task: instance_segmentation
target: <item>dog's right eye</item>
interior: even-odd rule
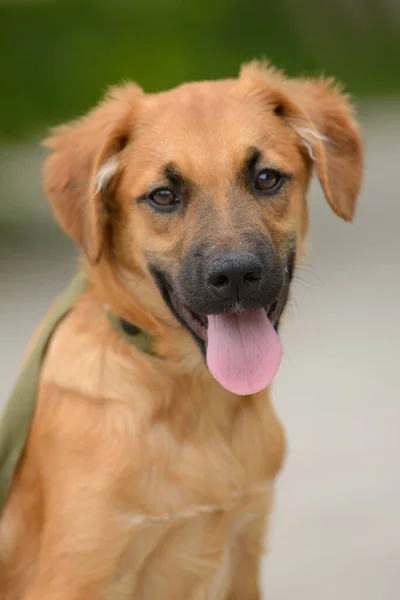
[[[149,194],[150,204],[158,210],[172,210],[178,206],[180,202],[177,196],[168,188],[160,188]]]

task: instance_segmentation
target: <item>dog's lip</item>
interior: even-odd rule
[[[169,296],[172,305],[175,311],[185,322],[194,334],[204,342],[207,342],[207,336],[208,320],[207,316],[198,313],[194,311],[183,302],[179,294],[170,287],[168,286],[166,290]]]
[[[184,302],[181,296],[170,284],[166,283],[165,286],[165,290],[169,298],[171,304],[174,310],[178,315],[186,324],[193,333],[202,341],[206,343],[207,339],[208,317],[195,311]],[[276,327],[281,313],[283,309],[285,302],[284,298],[285,294],[281,293],[278,299],[273,302],[270,307],[263,307],[267,315],[273,326]],[[243,312],[239,309],[233,312]]]
[[[204,355],[206,346],[207,334],[207,318],[199,315],[187,307],[185,303],[181,300],[181,296],[175,291],[175,287],[171,284],[170,279],[157,268],[151,267],[150,270],[165,302],[177,320],[191,332],[199,345],[202,352]]]

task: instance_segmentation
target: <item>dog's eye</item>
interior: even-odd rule
[[[278,190],[282,184],[283,180],[282,174],[278,171],[273,169],[264,169],[258,173],[255,180],[255,185],[256,189],[262,192],[273,192]]]
[[[152,192],[149,196],[151,204],[156,208],[161,209],[170,209],[174,207],[179,204],[179,200],[175,194],[171,190],[167,188],[161,188]]]

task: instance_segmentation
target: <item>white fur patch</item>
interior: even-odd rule
[[[186,509],[175,514],[151,515],[146,515],[138,513],[129,518],[129,526],[138,526],[145,523],[150,524],[161,524],[190,519],[198,516],[201,514],[205,514],[223,510],[219,505],[198,505]]]
[[[139,526],[145,524],[162,524],[175,522],[194,518],[200,515],[218,512],[226,512],[232,510],[240,503],[251,498],[266,494],[270,488],[270,483],[262,485],[258,485],[254,487],[247,493],[236,493],[232,494],[231,501],[225,505],[203,504],[189,506],[178,512],[174,513],[169,513],[158,515],[153,515],[140,513],[136,513],[123,520],[131,527]],[[246,518],[252,517],[255,515],[247,515]]]
[[[318,162],[313,149],[313,142],[315,139],[326,142],[332,141],[328,137],[323,135],[308,127],[299,127],[293,124],[291,126],[301,139],[307,150],[311,159],[315,162]]]
[[[120,165],[119,161],[116,157],[112,157],[103,164],[100,168],[96,176],[95,181],[95,193],[98,193],[106,188],[119,169]]]

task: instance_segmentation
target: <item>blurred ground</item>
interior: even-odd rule
[[[382,103],[363,107],[367,152],[367,174],[355,224],[351,226],[341,223],[328,208],[318,187],[314,185],[311,197],[311,248],[294,285],[295,301],[283,329],[285,357],[274,387],[274,402],[287,430],[289,450],[286,466],[278,482],[276,506],[273,514],[269,544],[271,551],[265,562],[263,577],[269,600],[376,600],[397,598],[400,593],[400,438],[399,434],[400,412],[399,354],[400,322],[399,234],[400,208],[398,179],[399,162],[400,114],[392,105]],[[59,235],[57,245],[42,233],[48,213],[44,211],[23,239],[1,240],[0,265],[0,404],[8,395],[25,345],[52,298],[64,285],[75,268],[71,246]],[[27,198],[27,188],[32,188],[32,197],[36,198],[39,187],[39,157],[17,147],[0,150],[0,157],[6,166],[1,181],[13,182],[14,195],[3,188],[2,194],[9,202],[9,215],[35,213],[34,205],[18,203],[18,195]]]

